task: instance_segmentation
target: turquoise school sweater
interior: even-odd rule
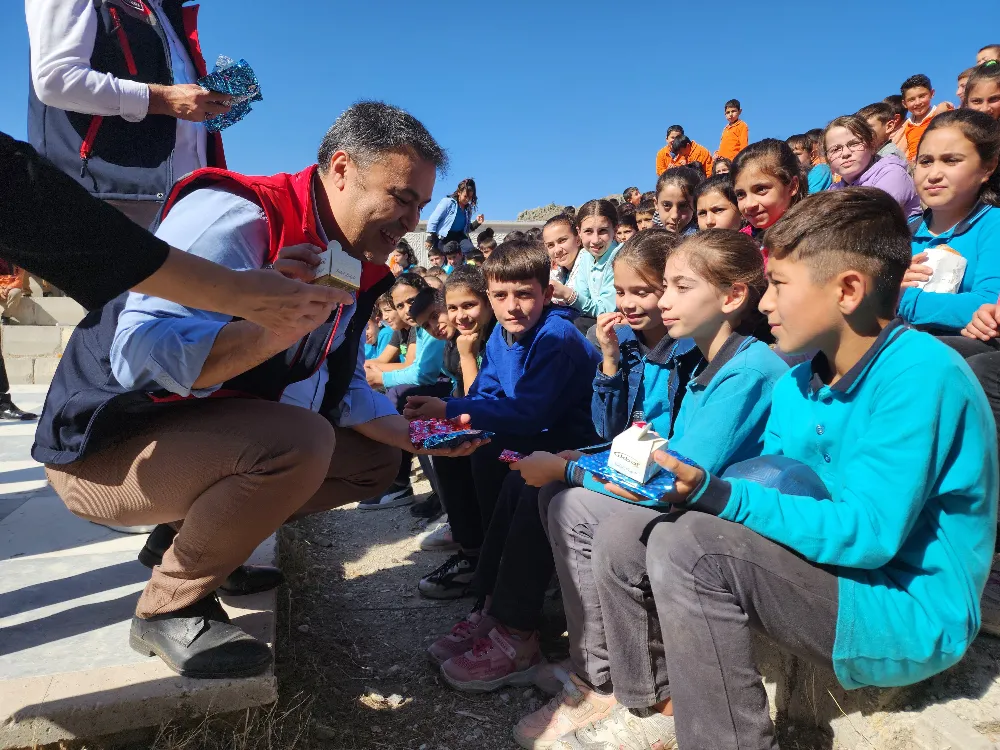
[[[946,246],[962,255],[968,262],[959,291],[954,294],[928,292],[915,288],[906,288],[900,298],[899,315],[913,325],[930,327],[939,331],[958,332],[970,322],[976,310],[983,304],[996,302],[1000,291],[1000,208],[979,204],[966,218],[944,233],[934,236],[928,229],[930,210],[926,211],[923,218],[914,218],[911,227],[918,223],[911,243],[913,256],[932,247]]]
[[[674,420],[668,447],[712,473],[720,473],[734,463],[759,456],[764,447],[763,437],[771,406],[773,388],[789,368],[766,344],[754,338],[732,333],[711,363],[690,380]],[[589,489],[608,494],[601,482],[588,473],[574,474],[575,465],[567,468],[567,476]],[[647,500],[636,504],[657,508],[669,506],[657,501]],[[656,396],[658,386],[652,385],[649,395]]]
[[[791,549],[813,562],[832,567],[839,578],[839,605],[833,661],[837,678],[847,688],[909,685],[957,664],[977,634],[980,623],[980,598],[990,570],[996,532],[998,477],[996,430],[989,404],[973,373],[957,353],[928,334],[909,329],[898,320],[886,328],[860,362],[832,387],[823,384],[809,362],[793,368],[776,386],[763,453],[785,455],[804,463],[819,475],[831,493],[832,501],[786,495],[749,481],[712,478],[688,506],[737,522]]]

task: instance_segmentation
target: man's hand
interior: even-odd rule
[[[180,119],[196,122],[202,122],[209,118],[230,112],[231,104],[228,95],[208,90],[197,84],[183,84],[169,85],[149,84],[149,97],[148,114],[166,115]]]
[[[543,451],[536,451],[520,460],[511,464],[511,469],[519,472],[527,485],[540,488],[549,483],[562,480],[565,476],[567,460],[559,456]]]
[[[424,396],[409,396],[404,409],[403,414],[408,420],[423,419],[447,419],[446,402],[440,398]]]
[[[656,451],[653,455],[654,460],[663,468],[673,473],[675,477],[674,491],[666,494],[658,500],[662,503],[668,503],[683,506],[694,491],[700,487],[705,478],[705,472],[700,468],[680,461],[663,451]],[[605,488],[613,494],[634,502],[644,502],[649,499],[641,497],[611,483],[606,483]]]
[[[480,214],[475,217],[475,220],[477,224],[482,225],[485,221],[485,216],[482,214]]]
[[[988,341],[998,336],[998,305],[990,303],[982,305],[974,314],[972,320],[960,333],[965,337],[984,341]]]
[[[351,296],[344,291],[326,287],[314,286],[287,278],[272,270],[238,272],[235,277],[235,283],[231,288],[231,302],[226,312],[257,324],[280,336],[303,335],[310,332],[328,319],[334,307],[340,304],[352,304]]]
[[[419,455],[425,455],[455,458],[464,457],[470,455],[481,446],[489,443],[491,439],[475,439],[457,446],[449,448],[422,449],[411,445],[408,450]],[[457,421],[463,429],[472,429],[471,418],[468,414],[458,416]]]
[[[925,251],[912,258],[910,266],[904,275],[901,287],[904,288],[916,287],[918,283],[929,281],[934,270],[929,266],[923,264],[928,260],[928,255]]]

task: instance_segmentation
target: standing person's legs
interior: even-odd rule
[[[18,408],[12,401],[10,393],[10,385],[1,350],[0,352],[0,420],[19,421],[29,421],[37,419],[37,415],[33,413],[25,412]]]
[[[811,564],[791,551],[743,527],[707,514],[688,512],[656,525],[649,536],[647,553],[650,585],[660,614],[678,744],[682,748],[710,747],[714,750],[777,749],[764,686],[752,656],[751,629],[762,632],[783,648],[817,663],[831,666],[838,610],[838,577],[827,569]]]

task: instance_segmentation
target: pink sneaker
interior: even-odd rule
[[[441,667],[442,675],[447,683],[457,690],[474,693],[489,692],[507,685],[533,685],[535,673],[544,660],[541,654],[537,632],[525,640],[514,638],[502,625],[498,625],[489,632],[488,637],[477,639],[470,650],[443,663]]]
[[[428,648],[427,653],[437,667],[453,657],[459,656],[472,648],[475,641],[480,638],[485,638],[493,628],[499,624],[496,619],[487,615],[481,610],[477,610],[470,613],[466,618],[455,625],[450,633],[437,640]]]
[[[514,728],[514,737],[519,746],[528,750],[544,750],[553,746],[560,737],[593,724],[609,716],[618,704],[613,695],[603,695],[594,691],[573,674],[569,674],[562,691],[545,706],[520,720]]]

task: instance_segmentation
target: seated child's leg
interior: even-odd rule
[[[592,572],[598,596],[606,653],[603,658],[607,662],[616,698],[626,707],[638,709],[651,707],[670,697],[670,692],[660,623],[646,570],[647,546],[645,542],[649,527],[663,514],[659,511],[637,506],[627,506],[619,512],[602,520],[595,533],[593,543]],[[595,651],[587,659],[598,660],[602,655]],[[692,747],[711,747],[695,743]]]
[[[432,462],[437,476],[439,496],[448,513],[448,519],[454,540],[466,551],[478,551],[483,543],[484,532],[473,479],[470,457],[450,458],[435,456]]]
[[[554,572],[552,553],[538,511],[538,488],[525,485],[518,473],[517,482],[520,490],[510,521],[506,542],[493,589],[490,613],[506,626],[522,631],[533,631],[538,628],[546,590]],[[498,520],[495,513],[494,524]]]
[[[509,532],[519,501],[519,495],[526,485],[518,472],[510,472],[504,480],[492,518],[481,548],[475,577],[473,581],[473,590],[480,599],[492,595],[505,551]]]
[[[656,525],[649,537],[647,560],[650,583],[660,615],[679,747],[707,747],[729,750],[740,748],[778,748],[765,692],[751,649],[751,628],[760,631],[787,650],[821,664],[831,666],[838,610],[838,577],[826,569],[811,564],[785,548],[744,527],[707,514],[691,511]]]
[[[976,376],[986,395],[998,427],[998,443],[1000,443],[1000,352],[992,351],[993,352],[981,353],[967,358],[967,364]]]
[[[613,514],[629,510],[629,506],[614,498],[583,488],[567,488],[565,484],[555,483],[541,489],[539,508],[546,526],[556,569],[560,582],[569,638],[569,650],[574,671],[595,687],[612,690],[604,628],[592,565],[593,538],[598,525]]]

